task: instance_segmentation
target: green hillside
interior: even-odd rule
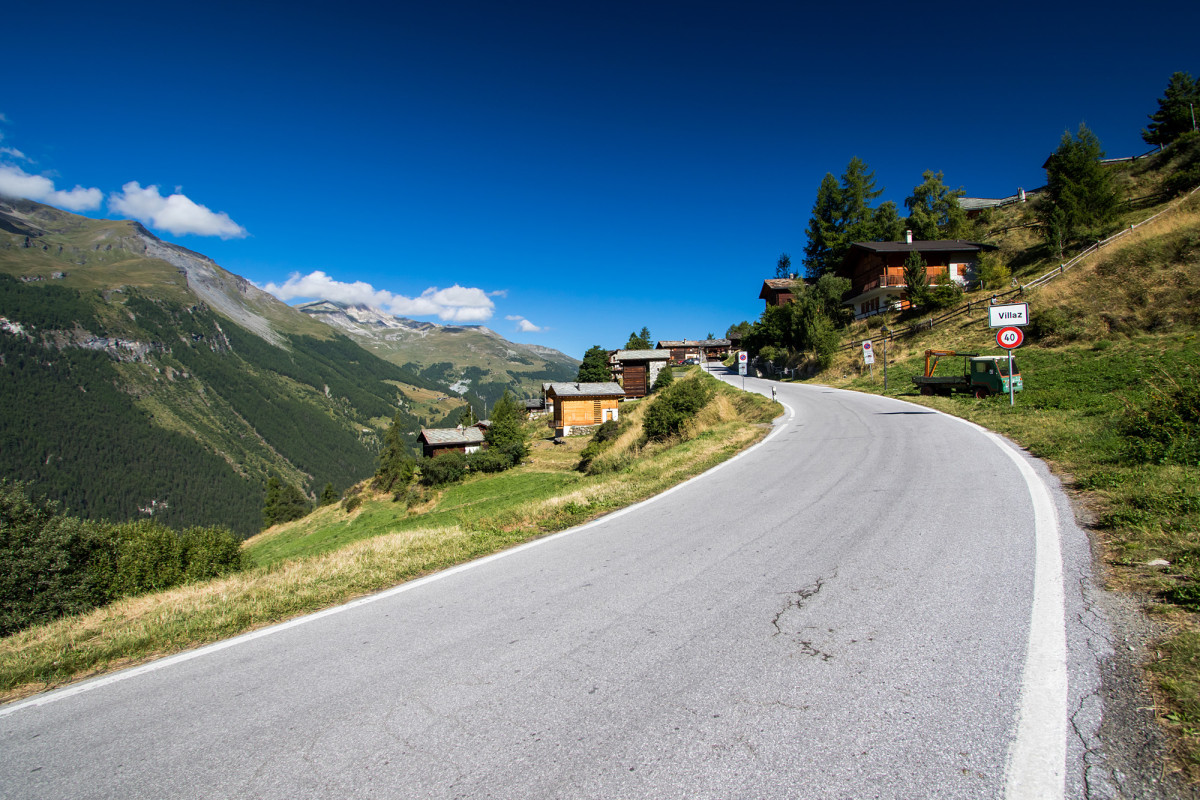
[[[401,390],[435,392],[444,387],[368,353],[348,339],[252,287],[198,254],[161,242],[134,223],[91,220],[31,202],[0,200],[0,476],[21,480],[82,516],[118,520],[150,514],[171,525],[223,524],[246,536],[259,530],[264,483],[273,474],[315,495],[328,482],[340,491],[373,472],[382,432],[395,417],[411,440],[428,420],[401,406]]]

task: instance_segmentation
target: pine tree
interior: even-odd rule
[[[586,351],[578,371],[576,382],[606,382],[611,381],[611,371],[609,367],[607,351],[597,344]]]
[[[785,252],[781,253],[777,261],[775,278],[790,278],[792,274],[791,260],[789,254]]]
[[[841,249],[842,237],[841,233],[842,215],[841,191],[836,178],[830,173],[826,173],[818,189],[807,231],[807,242],[805,246],[803,263],[808,277],[814,279],[825,273],[830,272],[836,267],[835,255]]]
[[[298,519],[307,515],[311,509],[308,500],[300,489],[290,484],[281,482],[277,477],[271,476],[268,480],[263,509],[263,515],[264,527],[269,527],[273,525]]]
[[[858,157],[854,157],[848,164],[840,183],[828,172],[819,186],[808,228],[804,261],[807,277],[813,279],[835,271],[841,263],[852,244],[858,241],[875,241],[899,238],[898,219],[894,204],[885,203],[878,209],[873,209],[871,203],[883,193],[883,188],[876,188],[874,172]]]
[[[651,335],[649,329],[644,326],[639,333],[631,333],[624,348],[627,350],[643,350],[652,349]]]
[[[384,446],[379,457],[379,463],[372,484],[378,489],[384,491],[395,491],[410,483],[416,469],[416,461],[404,438],[404,430],[400,417],[401,412],[397,411],[389,428],[384,436]],[[469,404],[466,410],[471,410]]]
[[[1200,105],[1200,80],[1194,80],[1188,72],[1174,72],[1170,78],[1164,96],[1158,99],[1158,111],[1149,115],[1150,123],[1147,129],[1143,129],[1142,137],[1147,143],[1166,146],[1183,133],[1196,129],[1197,109]]]
[[[331,482],[328,482],[325,486],[321,493],[319,503],[322,507],[334,504],[338,501],[339,497]]]
[[[1041,205],[1041,212],[1048,239],[1062,250],[1069,241],[1101,235],[1116,217],[1119,199],[1110,174],[1101,163],[1104,153],[1097,137],[1082,123],[1075,137],[1065,132],[1058,148],[1047,162],[1047,185]]]
[[[527,437],[524,422],[524,412],[510,392],[506,389],[493,408],[490,419],[490,426],[485,433],[485,439],[488,443],[489,450],[504,454],[514,466],[528,455]]]
[[[896,204],[891,201],[885,201],[874,213],[874,230],[875,236],[874,241],[900,241],[905,231],[905,220],[899,216]]]
[[[911,250],[904,264],[903,277],[909,302],[912,309],[919,309],[925,306],[928,292],[928,283],[927,266],[921,254],[915,250]]]
[[[854,156],[847,166],[841,180],[841,212],[842,246],[839,253],[842,257],[854,241],[874,241],[877,235],[875,221],[875,212],[870,204],[883,193],[883,189],[875,189],[875,173],[869,170],[865,162]]]
[[[927,170],[922,175],[923,183],[915,187],[911,196],[904,201],[910,213],[907,222],[908,228],[912,230],[915,238],[919,240],[934,240],[960,238],[966,226],[966,215],[959,205],[958,198],[965,195],[964,189],[950,190],[943,182],[943,173]]]

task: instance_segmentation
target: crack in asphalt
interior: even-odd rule
[[[785,615],[792,611],[799,611],[803,609],[809,600],[819,594],[828,581],[837,577],[837,570],[829,577],[820,577],[812,584],[803,588],[785,594],[786,600],[785,604],[775,615],[772,620],[772,624],[775,629],[772,638],[782,634],[799,635],[800,631],[785,631],[781,625],[781,621]],[[801,654],[827,661],[833,658],[832,654],[821,651],[809,640],[798,640]]]

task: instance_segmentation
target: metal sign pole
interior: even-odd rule
[[[1008,349],[1008,373],[1010,389],[1010,407],[1015,406],[1015,383],[1013,375],[1013,353],[1012,349]]]

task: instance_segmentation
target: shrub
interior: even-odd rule
[[[950,308],[958,304],[962,300],[963,291],[960,286],[943,273],[939,275],[934,285],[926,290],[925,299],[927,308],[937,310]]]
[[[423,458],[420,463],[420,481],[423,485],[433,487],[445,485],[459,481],[465,476],[467,469],[467,461],[463,454],[455,452],[447,452],[432,458]]]
[[[496,473],[512,468],[513,462],[511,456],[500,448],[488,448],[467,455],[466,459],[467,467],[472,471],[487,473]]]
[[[245,565],[244,554],[237,539],[229,529],[220,526],[193,527],[180,534],[183,579],[187,581],[199,581],[217,578],[242,570]]]
[[[643,420],[643,431],[648,441],[661,441],[673,435],[680,434],[685,424],[712,398],[716,388],[707,380],[694,378],[674,383],[656,396],[652,404],[648,409]]]
[[[617,438],[622,428],[616,420],[608,420],[599,427],[581,453],[581,457],[576,469],[580,471],[586,471],[594,459],[604,448],[606,444]]]
[[[6,636],[20,629],[65,615],[85,612],[108,601],[106,586],[92,571],[91,564],[97,551],[103,547],[104,541],[97,524],[59,514],[57,504],[48,500],[34,501],[27,496],[25,486],[0,480],[0,636]]]
[[[166,589],[181,583],[184,577],[181,539],[174,531],[152,520],[142,520],[114,525],[109,528],[110,550],[97,563],[99,573],[107,577],[109,594],[112,599]]]
[[[673,369],[668,365],[661,369],[651,389],[652,393],[656,393],[670,385],[674,382],[674,376]]]

